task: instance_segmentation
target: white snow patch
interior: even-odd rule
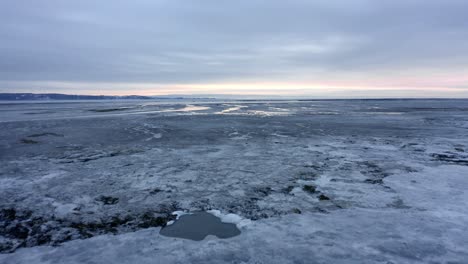
[[[181,109],[176,110],[174,111],[181,112],[186,112],[199,111],[206,110],[210,109],[210,107],[204,106],[186,105],[187,106]]]
[[[55,210],[54,211],[56,216],[60,218],[64,217],[69,214],[73,212],[73,210],[78,206],[75,204],[66,204],[55,201],[51,204],[55,207]]]
[[[181,216],[185,215],[189,215],[193,213],[182,211],[175,211],[171,213],[173,214],[171,215],[176,215],[176,220],[178,220]],[[172,220],[171,222],[173,222]]]
[[[208,210],[207,212],[221,219],[222,222],[226,223],[230,223],[234,224],[239,228],[241,228],[251,224],[251,220],[249,219],[242,218],[241,216],[232,213],[224,214],[219,210],[213,210],[215,209],[211,210]]]
[[[50,180],[61,176],[65,174],[65,172],[61,171],[57,172],[54,172],[46,174],[35,180],[33,181],[36,183],[41,183],[46,182]]]
[[[286,138],[289,137],[289,136],[276,133],[272,133],[271,135],[273,136]]]
[[[240,109],[245,108],[248,106],[236,105],[232,107],[230,107],[221,111],[214,113],[217,114],[225,114],[240,110]]]

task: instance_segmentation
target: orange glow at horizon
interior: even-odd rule
[[[225,81],[201,83],[183,83],[121,82],[73,82],[51,81],[30,81],[15,83],[15,90],[20,90],[25,92],[56,93],[102,95],[140,95],[147,96],[170,95],[241,95],[263,96],[346,97],[360,96],[365,97],[386,97],[391,96],[402,97],[406,96],[415,97],[440,96],[445,97],[468,97],[468,71],[463,70],[450,73],[429,71],[408,73],[396,72],[373,74],[371,78],[359,74],[351,75],[322,76],[323,80],[307,81],[303,78],[296,81],[286,80],[258,81]],[[417,76],[429,76],[423,78]]]
[[[85,94],[102,95],[142,95],[146,96],[169,95],[187,95],[194,94],[199,95],[208,94],[231,95],[252,95],[265,96],[269,95],[288,96],[319,96],[323,94],[337,94],[349,92],[372,92],[379,93],[379,91],[385,91],[404,92],[409,90],[414,91],[444,92],[453,93],[462,92],[462,89],[449,87],[428,86],[424,87],[416,86],[371,86],[349,85],[323,85],[299,83],[239,83],[195,84],[171,84],[131,83],[126,84],[118,83],[116,84],[95,84],[96,88]]]

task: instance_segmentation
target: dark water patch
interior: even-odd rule
[[[300,171],[296,177],[297,178],[295,179],[308,181],[313,180],[317,180],[319,176],[318,174],[312,171]]]
[[[329,182],[335,182],[350,183],[356,183],[357,181],[358,180],[350,179],[345,179],[337,178],[333,178],[329,180],[331,181]]]
[[[164,236],[181,238],[199,241],[203,240],[209,235],[213,235],[219,238],[228,238],[236,236],[241,233],[234,223],[223,223],[220,218],[205,212],[198,212],[196,213],[182,216],[172,224],[161,229],[160,234]]]
[[[21,139],[20,142],[24,144],[36,144],[40,142],[30,139],[28,139],[24,138],[26,139]]]
[[[455,147],[455,149],[454,147],[455,151],[461,152],[465,152],[464,148],[460,147]]]
[[[390,176],[390,173],[384,170],[382,167],[375,163],[371,161],[366,161],[362,162],[358,162],[359,167],[363,169],[359,171],[364,175],[367,175],[373,177],[373,178],[382,179],[386,177]]]
[[[153,188],[149,193],[149,194],[154,195],[163,191],[162,189],[158,188]]]
[[[60,137],[64,137],[64,135],[62,134],[54,133],[50,132],[47,132],[43,133],[39,133],[30,135],[27,137],[38,137],[49,136]]]
[[[53,114],[57,112],[54,111],[42,111],[38,112],[26,112],[22,114],[29,115],[33,115],[48,114]]]
[[[365,183],[374,184],[383,184],[383,179],[368,179],[364,180]]]
[[[101,202],[106,205],[113,205],[118,203],[119,202],[119,198],[110,196],[101,196],[96,199],[97,200]]]
[[[397,199],[391,203],[387,204],[387,206],[392,208],[399,209],[410,209],[411,207],[405,204],[403,200],[400,198]]]
[[[303,188],[303,190],[309,193],[315,193],[316,191],[316,187],[312,185],[304,185]]]
[[[290,194],[294,188],[294,186],[290,185],[286,187],[282,189],[281,188],[281,192],[285,194]]]
[[[272,192],[273,191],[271,187],[257,187],[253,189],[253,192],[261,196],[262,197],[264,197],[270,195]]]
[[[297,214],[302,214],[302,211],[301,210],[297,208],[293,208],[292,211],[292,213]]]
[[[468,158],[465,156],[460,155],[453,153],[445,153],[441,154],[437,153],[430,154],[433,159],[434,160],[449,163],[453,164],[462,165],[468,166]]]
[[[331,199],[327,196],[323,194],[320,194],[318,197],[319,200],[322,201],[330,200]]]
[[[133,149],[119,150],[107,152],[101,152],[91,151],[87,152],[81,149],[72,150],[73,152],[64,154],[66,155],[60,157],[58,163],[75,163],[80,162],[84,163],[104,158],[110,158],[125,155],[130,155],[143,152],[142,150],[138,149]]]
[[[127,110],[132,108],[128,107],[123,107],[121,108],[115,108],[99,109],[92,109],[88,111],[103,113],[101,112],[107,112],[122,111]]]

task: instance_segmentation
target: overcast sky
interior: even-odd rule
[[[335,97],[468,97],[468,0],[288,0],[169,0],[165,1],[149,0],[84,0],[74,1],[52,0],[0,0],[0,92],[52,92],[82,94],[265,94]]]

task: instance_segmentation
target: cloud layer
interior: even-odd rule
[[[139,93],[143,84],[146,93],[170,93],[172,86],[177,94],[182,86],[186,94],[209,92],[203,87],[219,84],[219,93],[236,93],[236,88],[248,83],[255,90],[255,84],[264,87],[282,85],[282,92],[287,93],[289,87],[301,87],[305,96],[324,87],[342,88],[345,95],[348,88],[373,89],[455,89],[463,94],[468,90],[468,44],[467,1],[447,0],[399,0],[387,1],[353,0],[348,1],[328,0],[309,1],[243,0],[238,1],[210,0],[181,1],[177,0],[159,1],[142,0],[136,1],[97,1],[93,0],[71,1],[49,0],[36,1],[22,0],[4,0],[0,4],[0,91],[11,92],[28,89],[80,93],[97,87],[103,93]]]

